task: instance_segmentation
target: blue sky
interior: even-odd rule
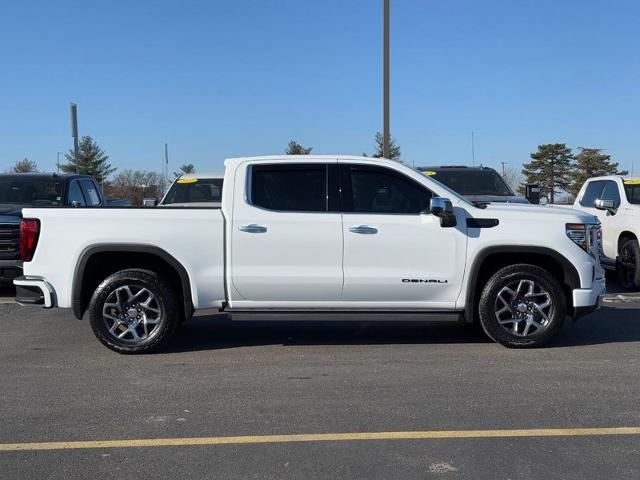
[[[55,167],[56,152],[70,149],[69,101],[78,103],[80,135],[91,134],[110,155],[114,167],[160,170],[164,141],[169,144],[171,170],[183,163],[194,163],[200,171],[220,170],[225,157],[281,153],[291,137],[314,148],[313,153],[361,154],[372,150],[374,132],[381,129],[381,0],[348,0],[68,1],[3,0],[0,4],[0,170],[26,156],[48,171]],[[392,0],[392,20],[392,132],[402,147],[403,161],[419,164],[471,163],[470,134],[475,130],[477,162],[497,167],[503,161],[518,167],[540,143],[565,142],[572,146],[602,147],[625,167],[640,172],[640,1],[555,0],[515,1],[447,0]]]

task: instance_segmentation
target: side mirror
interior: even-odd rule
[[[157,206],[158,202],[158,199],[156,198],[143,198],[143,206],[146,207],[153,207]]]
[[[611,213],[615,213],[615,204],[613,200],[607,200],[597,199],[594,205],[596,209],[601,210],[609,211]]]
[[[441,226],[447,228],[456,226],[457,224],[456,218],[453,212],[453,207],[451,202],[449,199],[440,197],[431,197],[429,210],[431,214],[440,218],[440,222]]]
[[[540,188],[538,184],[527,184],[525,187],[525,198],[532,204],[540,204]]]

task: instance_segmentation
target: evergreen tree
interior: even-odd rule
[[[547,197],[549,203],[554,203],[556,193],[563,190],[567,191],[572,181],[572,174],[574,165],[574,161],[571,149],[564,144],[557,143],[555,144],[549,144],[539,145],[537,152],[530,154],[532,161],[523,165],[522,173],[526,178],[526,183],[534,183],[539,184],[541,197]]]
[[[37,172],[37,166],[36,162],[32,161],[25,157],[22,161],[18,161],[10,168],[9,173],[26,173]]]
[[[288,143],[287,149],[285,151],[285,155],[307,155],[311,153],[313,147],[305,147],[293,140]]]
[[[174,175],[176,178],[184,174],[191,174],[196,173],[196,170],[194,165],[189,163],[190,164],[184,164],[179,167],[179,171],[178,172],[174,172]]]
[[[613,175],[627,175],[628,171],[618,171],[618,163],[611,161],[611,155],[603,154],[601,149],[579,147],[580,152],[575,157],[575,169],[571,174],[572,183],[569,187],[569,191],[573,197],[577,196],[582,186],[587,179],[598,176]]]
[[[373,158],[383,158],[383,148],[384,140],[383,136],[379,131],[375,135],[375,153],[370,156]],[[390,139],[389,150],[390,156],[388,157],[392,160],[400,161],[401,154],[400,147],[396,142],[395,138],[391,137]]]
[[[99,183],[103,183],[116,169],[107,161],[109,157],[90,136],[83,136],[79,145],[78,158],[78,173],[93,176]],[[69,150],[69,153],[64,155],[69,163],[59,166],[64,173],[76,173],[76,165],[73,150]]]

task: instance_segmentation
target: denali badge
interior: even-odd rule
[[[428,283],[443,284],[447,284],[449,280],[428,279],[402,279],[402,283]]]

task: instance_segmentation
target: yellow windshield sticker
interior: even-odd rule
[[[181,178],[177,180],[177,183],[182,184],[188,184],[195,183],[198,181],[197,178]]]
[[[429,176],[433,176],[436,175],[437,172],[433,171],[422,171],[423,175]]]
[[[640,179],[635,179],[631,180],[625,180],[624,183],[626,185],[640,185]]]

